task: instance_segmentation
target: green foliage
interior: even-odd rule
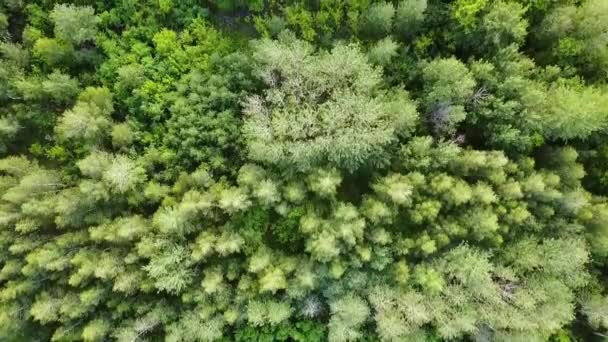
[[[287,341],[308,342],[321,341],[325,335],[325,327],[313,321],[297,321],[294,323],[284,323],[273,326],[266,326],[259,328],[248,326],[242,328],[236,331],[234,337],[236,341],[242,342],[265,341]]]
[[[112,127],[111,136],[112,140],[112,144],[117,147],[125,147],[130,145],[134,141],[133,133],[130,127],[127,123],[122,123],[120,124],[116,124]]]
[[[239,133],[241,122],[236,114],[245,91],[249,90],[252,86],[249,61],[241,53],[221,57],[216,56],[211,59],[211,70],[207,73],[196,70],[185,76],[178,86],[178,96],[170,109],[171,115],[167,123],[168,132],[164,134],[165,144],[176,151],[176,157],[189,169],[203,161],[220,170],[219,166],[238,162],[239,158],[238,154],[243,145]]]
[[[56,130],[59,138],[68,141],[79,140],[87,143],[94,144],[103,138],[108,131],[111,125],[108,112],[105,112],[93,102],[78,102],[73,109],[67,111],[59,118]]]
[[[573,89],[561,85],[549,90],[548,97],[554,99],[553,104],[548,106],[547,111],[543,116],[546,121],[546,126],[547,136],[566,140],[576,138],[584,138],[589,136],[596,131],[605,129],[608,121],[607,98],[604,91],[591,87],[587,87],[578,91],[573,91]]]
[[[596,0],[313,1],[111,1],[67,2],[10,0],[0,4],[0,341],[585,341],[607,335],[608,189],[606,133],[608,121],[606,86],[606,1]]]
[[[521,5],[517,3],[512,3],[500,1],[496,1],[491,4],[487,14],[482,17],[481,27],[488,39],[494,46],[501,47],[505,47],[511,44],[522,44],[526,37],[528,24],[524,18],[525,8]]]
[[[423,69],[424,80],[428,90],[425,101],[426,107],[431,107],[436,104],[441,102],[445,102],[457,104],[463,104],[472,93],[475,86],[475,82],[464,64],[453,58],[448,59],[440,59],[432,61]]]
[[[368,317],[370,313],[369,307],[367,305],[361,298],[351,295],[346,297],[340,298],[330,304],[331,314],[331,319],[328,325],[329,330],[328,339],[331,341],[354,341],[360,338],[361,334],[358,330]]]
[[[400,34],[409,37],[413,36],[419,29],[425,17],[425,12],[428,5],[427,0],[403,0],[400,1],[395,14],[395,24],[394,22],[395,30]]]
[[[32,51],[33,55],[42,61],[48,66],[52,67],[69,64],[71,58],[73,58],[74,50],[72,46],[67,43],[54,39],[44,38],[38,38],[36,41]]]
[[[542,50],[538,51],[540,59],[549,63],[557,63],[562,66],[576,68],[584,76],[590,79],[605,79],[608,68],[608,56],[605,48],[606,40],[605,34],[608,12],[608,5],[605,1],[591,0],[583,2],[580,6],[571,5],[566,3],[562,6],[557,6],[550,10],[541,23],[538,29],[537,39]]]
[[[43,79],[33,78],[20,80],[16,82],[15,86],[21,97],[26,101],[33,101],[40,102],[49,101],[59,105],[63,105],[71,103],[79,92],[78,81],[59,71],[54,71]]]
[[[389,38],[385,38],[377,42],[374,47],[370,50],[369,54],[369,58],[372,63],[377,64],[382,66],[386,66],[390,65],[391,61],[398,53],[399,44],[395,42]]]
[[[448,59],[436,59],[426,65],[422,70],[425,87],[425,94],[424,101],[425,109],[428,114],[428,119],[435,134],[441,135],[448,134],[452,134],[455,130],[457,124],[465,119],[466,115],[463,105],[473,93],[476,83],[466,66],[455,58]]]
[[[159,290],[178,294],[184,291],[193,280],[194,274],[190,266],[191,262],[188,254],[184,247],[168,240],[148,238],[150,239],[143,239],[137,245],[137,251],[141,256],[150,258],[150,262],[143,268],[154,282],[154,286]]]
[[[222,337],[222,332],[224,325],[224,323],[221,317],[214,317],[207,319],[202,317],[193,310],[185,315],[178,321],[169,327],[167,338],[168,341],[215,341]]]
[[[395,14],[395,8],[391,2],[378,2],[370,5],[362,14],[359,26],[363,34],[372,37],[381,37],[387,35],[391,31]]]
[[[608,307],[607,298],[600,295],[594,294],[585,299],[583,303],[583,307],[582,311],[587,317],[589,321],[596,329],[601,328],[606,328],[608,325],[606,309]]]
[[[517,325],[521,329],[531,329],[529,333],[533,336],[546,337],[551,333],[551,325],[570,320],[568,316],[555,315],[545,321],[533,318],[546,304],[529,297],[528,293],[532,288],[545,293],[560,293],[559,302],[553,304],[568,307],[572,305],[572,293],[564,286],[571,286],[575,288],[584,284],[560,278],[566,275],[575,275],[564,269],[561,263],[572,257],[573,265],[587,262],[587,255],[576,255],[582,251],[576,248],[566,256],[557,254],[556,244],[573,242],[551,240],[541,253],[545,253],[548,258],[545,264],[535,266],[542,272],[551,272],[559,270],[554,279],[547,275],[552,281],[543,285],[536,283],[537,279],[533,275],[524,276],[517,265],[509,269],[492,265],[487,256],[464,246],[457,247],[443,257],[444,259],[435,261],[433,267],[424,271],[426,279],[422,286],[423,291],[432,290],[428,287],[430,274],[451,280],[449,284],[445,284],[434,290],[434,295],[426,299],[421,292],[381,286],[373,289],[370,293],[370,300],[376,310],[377,330],[384,340],[407,339],[420,335],[422,326],[434,320],[440,336],[447,339],[460,337],[465,334],[478,334],[478,327],[484,325],[493,326],[493,336],[509,339],[514,337],[508,329]],[[528,248],[524,242],[517,244],[517,248]],[[515,312],[507,312],[513,309],[513,305],[520,308]],[[586,277],[584,273],[575,276]],[[518,286],[512,283],[516,278]],[[536,250],[531,245],[529,251]]]
[[[381,78],[379,70],[370,66],[366,58],[355,45],[339,45],[329,53],[313,54],[313,46],[285,35],[278,41],[262,40],[256,45],[254,54],[261,76],[269,87],[263,97],[257,96],[248,98],[244,110],[247,116],[243,130],[250,156],[254,160],[302,171],[307,171],[316,166],[327,164],[344,168],[353,171],[365,163],[380,163],[385,147],[394,142],[397,134],[405,134],[416,125],[416,113],[405,93],[385,94],[379,88]],[[349,64],[341,64],[345,57]]]
[[[462,26],[465,30],[469,30],[477,25],[477,20],[476,15],[484,9],[488,2],[487,0],[456,0],[451,6],[451,14],[458,24]]]
[[[123,156],[115,156],[108,168],[103,172],[102,177],[103,181],[107,183],[112,190],[118,193],[124,193],[131,190],[135,190],[137,186],[145,181],[145,170],[137,165],[127,157]]]
[[[63,5],[55,5],[49,16],[54,25],[54,33],[55,37],[63,41],[77,45],[89,40],[93,40],[97,32],[97,26],[98,19],[95,15],[93,7],[78,7],[78,6],[62,4]]]

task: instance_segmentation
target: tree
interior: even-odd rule
[[[66,141],[73,139],[77,139],[94,144],[99,142],[104,136],[111,125],[109,118],[101,112],[97,106],[91,103],[80,102],[72,109],[65,112],[59,120],[57,128],[57,133],[60,138]]]
[[[133,133],[128,123],[121,123],[119,124],[115,124],[112,128],[111,137],[113,146],[118,147],[127,147],[133,142],[134,138]]]
[[[547,62],[557,62],[563,66],[572,66],[578,69],[582,75],[592,80],[605,78],[608,66],[608,55],[603,47],[606,43],[606,38],[603,33],[606,29],[606,18],[608,14],[608,6],[604,1],[590,0],[583,3],[578,7],[573,5],[557,6],[552,9],[544,19],[539,28],[536,37],[541,48],[538,52],[539,56]]]
[[[397,50],[400,46],[388,37],[377,42],[372,48],[369,52],[369,58],[372,63],[383,66],[388,66],[393,58],[398,54]]]
[[[92,7],[81,7],[70,4],[56,4],[48,17],[54,22],[54,31],[55,37],[63,41],[78,45],[84,42],[89,41],[94,39],[97,32],[98,17],[96,16]]]
[[[202,162],[207,163],[214,169],[221,171],[231,165],[237,165],[241,158],[239,154],[242,147],[242,140],[239,134],[242,123],[237,114],[240,102],[253,85],[249,78],[251,71],[250,62],[241,54],[233,54],[225,56],[217,55],[211,58],[211,71],[207,73],[200,70],[194,70],[183,78],[178,85],[178,92],[170,109],[171,115],[166,124],[168,130],[163,136],[164,142],[166,146],[176,151],[176,156],[187,170],[197,166]]]
[[[600,295],[595,294],[589,296],[584,300],[583,305],[583,313],[588,316],[589,321],[594,327],[598,328],[602,328],[606,329],[608,326],[608,321],[606,321],[607,313],[606,311],[608,298],[604,297]]]
[[[418,293],[412,292],[403,293],[396,289],[385,286],[381,286],[371,289],[369,296],[370,302],[375,310],[374,318],[377,323],[377,330],[382,339],[389,341],[412,338],[422,330],[420,326],[431,321],[432,310],[424,300],[424,297]]]
[[[404,0],[400,1],[396,10],[394,27],[396,31],[400,34],[406,37],[412,37],[417,33],[425,17],[425,12],[428,5],[426,0]]]
[[[604,130],[608,122],[608,112],[606,109],[607,103],[606,96],[603,90],[589,87],[578,90],[573,89],[566,86],[561,85],[549,90],[548,94],[548,98],[553,100],[548,104],[546,114],[542,116],[546,119],[545,126],[546,134],[552,138],[557,138],[567,140],[577,138],[584,138],[589,136],[594,132]]]
[[[364,10],[361,17],[361,21],[359,27],[363,34],[375,38],[380,38],[390,33],[391,31],[395,14],[395,9],[392,3],[388,2],[377,2],[379,3],[374,3]]]
[[[177,322],[170,326],[167,337],[168,341],[213,341],[217,340],[223,336],[223,330],[225,323],[221,317],[215,317],[203,318],[192,310]]]
[[[505,47],[511,44],[521,45],[524,41],[527,34],[528,22],[524,19],[525,9],[521,4],[501,1],[492,2],[487,12],[482,18],[480,26],[487,38],[485,38],[496,47]]]
[[[113,190],[118,194],[124,193],[128,191],[134,191],[138,185],[142,184],[145,180],[145,170],[139,166],[127,157],[125,156],[115,156],[108,167],[104,172],[102,176],[103,181],[107,183],[110,187]]]
[[[268,301],[264,302],[256,301],[250,301],[247,306],[247,319],[254,326],[261,326],[267,324],[276,325],[288,319],[292,315],[292,310],[289,305],[289,304],[283,301]]]
[[[2,154],[6,152],[7,146],[13,139],[17,134],[17,133],[21,127],[16,119],[9,117],[0,117],[0,136],[3,142],[0,146],[0,153]]]
[[[154,286],[160,291],[177,294],[184,292],[193,280],[194,274],[191,265],[191,261],[187,251],[184,247],[169,240],[161,239],[147,238],[140,241],[137,245],[137,250],[139,255],[150,259],[150,262],[143,268],[154,282]]]
[[[351,295],[339,299],[331,303],[330,302],[331,318],[329,325],[329,332],[328,339],[331,341],[353,341],[359,339],[362,335],[358,330],[367,319],[370,313],[369,308],[365,302],[359,297]]]
[[[32,51],[34,56],[38,58],[50,67],[55,67],[63,65],[70,65],[70,60],[74,55],[74,48],[69,44],[56,39],[46,38],[38,38],[36,41]]]
[[[60,138],[66,141],[76,139],[91,145],[99,144],[106,135],[111,125],[110,115],[113,111],[112,95],[107,88],[98,88],[88,87],[79,95],[79,100],[73,109],[66,111],[60,119],[56,129]]]
[[[477,25],[477,14],[484,10],[488,2],[487,0],[458,0],[451,5],[451,14],[455,21],[466,31],[470,30]]]
[[[58,71],[54,71],[43,79],[33,78],[25,79],[17,81],[15,85],[20,96],[26,101],[32,101],[36,103],[48,101],[58,105],[64,105],[73,103],[79,91],[80,91],[78,81],[68,75]]]
[[[453,134],[457,124],[466,118],[466,114],[463,106],[465,102],[473,93],[476,83],[466,66],[453,57],[448,59],[436,59],[425,65],[422,71],[425,88],[424,103],[425,109],[428,114],[428,120],[435,133],[439,135],[448,134]]]
[[[84,328],[82,333],[82,337],[84,341],[99,341],[104,339],[106,335],[110,332],[111,327],[109,322],[103,319],[95,319],[97,320],[90,321]]]
[[[401,134],[406,135],[416,125],[416,114],[414,108],[404,92],[388,93],[379,92],[380,71],[370,66],[365,57],[355,45],[339,45],[330,52],[314,55],[311,45],[284,34],[279,41],[262,40],[256,46],[254,56],[263,79],[270,87],[263,96],[249,97],[245,104],[246,117],[243,132],[248,148],[250,158],[257,161],[278,165],[301,171],[307,171],[318,165],[338,166],[353,171],[365,163],[379,163],[385,148]],[[350,62],[346,65],[342,65],[345,55]]]

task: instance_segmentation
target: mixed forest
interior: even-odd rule
[[[74,0],[4,0],[0,2],[0,342],[42,341],[238,341],[348,342],[353,341],[579,342],[608,340],[608,0]]]

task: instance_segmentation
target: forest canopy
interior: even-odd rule
[[[170,341],[333,341],[512,341],[567,342],[604,341],[608,334],[608,0],[215,0],[112,0],[6,0],[0,4],[0,341]]]

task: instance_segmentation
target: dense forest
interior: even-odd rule
[[[265,341],[364,341],[575,342],[608,340],[608,0],[70,0],[4,0],[0,2],[0,342],[8,341]]]

